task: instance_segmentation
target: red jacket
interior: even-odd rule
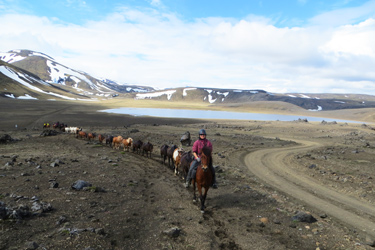
[[[194,151],[200,158],[200,156],[202,152],[202,148],[206,146],[206,147],[210,148],[211,151],[211,153],[213,148],[211,142],[207,139],[206,138],[202,140],[200,139],[198,139],[198,140],[194,142],[192,149],[193,153]]]

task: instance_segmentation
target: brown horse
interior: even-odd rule
[[[178,169],[177,171],[182,174],[183,179],[186,180],[189,169],[194,157],[192,153],[192,151],[187,151],[189,152],[186,152],[181,155],[180,164],[178,165]]]
[[[105,136],[101,134],[99,134],[98,137],[99,142],[102,143],[103,143],[104,140],[105,142]]]
[[[143,156],[145,152],[146,154],[147,159],[148,157],[148,152],[150,156],[149,158],[151,158],[151,154],[153,150],[153,145],[149,142],[146,143],[145,141],[141,147],[142,154]]]
[[[133,148],[133,152],[137,151],[135,152],[138,154],[142,153],[141,152],[141,147],[143,144],[144,143],[140,140],[136,140],[138,141],[133,142],[132,146]]]
[[[163,165],[165,165],[165,161],[167,157],[167,151],[169,147],[169,146],[165,144],[161,146],[160,151],[160,155],[163,160]]]
[[[115,138],[111,135],[107,135],[105,140],[106,146],[108,144],[111,148],[112,146],[113,138]]]
[[[201,212],[204,213],[205,206],[205,202],[207,195],[207,193],[209,189],[213,182],[213,175],[209,167],[212,163],[212,158],[210,149],[206,147],[202,148],[201,161],[198,166],[196,174],[196,179],[192,181],[193,185],[193,195],[194,193],[193,199],[195,202],[196,198],[196,194],[195,187],[197,186],[200,198],[201,206]],[[204,188],[204,192],[202,195],[202,188]]]
[[[90,142],[91,139],[95,139],[96,137],[96,133],[88,133],[87,137]]]
[[[87,133],[83,131],[79,131],[78,135],[77,133],[77,138],[87,138]]]

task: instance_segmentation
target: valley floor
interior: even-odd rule
[[[372,166],[375,152],[375,136],[371,126],[362,124],[326,124],[306,122],[212,121],[185,119],[159,119],[94,113],[95,105],[73,106],[55,103],[50,106],[27,105],[17,102],[6,111],[1,110],[0,135],[7,134],[16,140],[0,145],[0,217],[3,206],[9,211],[15,211],[13,216],[0,220],[0,249],[61,249],[371,249],[375,239],[375,221],[373,207],[375,201],[374,184],[375,171]],[[200,128],[205,128],[214,148],[213,160],[217,171],[219,189],[209,189],[205,213],[201,214],[198,205],[192,201],[192,188],[185,189],[182,178],[175,176],[171,168],[161,160],[159,150],[163,144],[178,145],[182,134],[189,130],[194,140]],[[53,123],[57,121],[63,122],[71,126],[83,126],[83,131],[123,136],[150,142],[155,146],[151,159],[136,153],[113,149],[95,140],[90,141],[60,132],[53,136],[43,136],[43,122]],[[72,185],[79,180],[89,182],[93,186],[84,190],[72,190]],[[301,211],[305,217],[312,216],[316,221],[302,222],[295,216]]]

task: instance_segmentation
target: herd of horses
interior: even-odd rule
[[[149,142],[142,142],[140,139],[135,141],[131,138],[124,138],[120,135],[116,136],[92,133],[83,131],[81,127],[68,127],[66,124],[58,122],[53,124],[53,128],[61,130],[63,132],[74,134],[76,138],[85,139],[90,141],[93,140],[98,140],[100,144],[104,144],[114,149],[119,150],[130,151],[132,148],[132,152],[144,156],[146,153],[146,157],[151,159],[151,154],[153,151],[153,144]],[[182,177],[182,179],[186,180],[191,164],[194,158],[192,151],[185,151],[183,148],[176,145],[170,145],[165,144],[160,147],[160,156],[162,160],[162,164],[165,165],[168,158],[168,167],[173,170],[175,175]],[[193,192],[193,200],[196,201],[196,187],[198,190],[200,201],[200,208],[202,213],[204,213],[206,196],[207,198],[207,193],[213,182],[213,176],[208,166],[212,163],[212,151],[208,148],[203,148],[199,165],[196,172],[196,179],[192,178]],[[46,126],[49,123],[44,123],[44,128],[50,128]]]

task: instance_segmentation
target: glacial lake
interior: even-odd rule
[[[216,119],[243,120],[273,121],[292,121],[300,119],[306,119],[310,121],[320,122],[324,120],[325,121],[330,122],[334,121],[344,123],[362,123],[358,121],[343,120],[326,118],[303,116],[272,114],[250,113],[239,112],[221,111],[199,110],[175,109],[168,109],[146,108],[135,108],[125,107],[123,108],[117,108],[113,109],[99,110],[99,112],[114,113],[119,114],[123,114],[135,116],[149,116],[153,117],[174,118],[204,119],[209,119],[207,120]]]

